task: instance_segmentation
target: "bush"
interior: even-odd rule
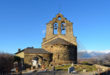
[[[14,56],[10,54],[6,53],[0,53],[0,73],[9,73],[12,68],[13,68]]]
[[[82,64],[86,64],[84,65],[90,64],[86,61],[83,61]]]

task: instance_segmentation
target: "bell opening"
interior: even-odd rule
[[[61,32],[62,34],[66,34],[66,23],[62,23],[61,26]]]
[[[61,20],[61,17],[59,15],[58,20]]]
[[[54,23],[53,31],[55,31],[52,33],[57,34],[59,33],[57,33],[58,27],[58,23]]]

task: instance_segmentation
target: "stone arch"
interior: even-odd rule
[[[61,16],[57,16],[59,17],[56,19],[61,20],[62,19]]]
[[[56,22],[54,23],[53,24],[53,34],[58,34],[58,23]]]
[[[32,60],[32,66],[36,67],[37,68],[41,66],[43,61],[43,57],[39,55],[37,55],[33,57]]]
[[[66,34],[66,24],[63,20],[63,22],[61,22],[61,34]]]

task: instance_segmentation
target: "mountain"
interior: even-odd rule
[[[110,53],[110,52],[98,51],[79,51],[78,54],[78,58],[96,58],[105,56],[105,55]]]

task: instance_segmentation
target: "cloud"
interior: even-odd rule
[[[105,49],[107,50],[81,50],[78,52],[85,52],[92,53],[90,52],[102,53],[107,53],[105,54],[110,53],[110,49]]]

